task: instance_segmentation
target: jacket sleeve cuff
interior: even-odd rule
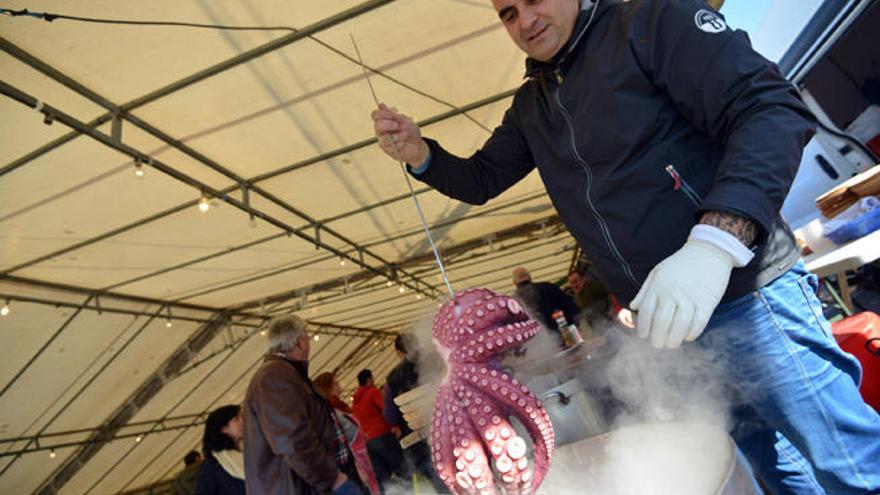
[[[699,216],[708,211],[726,211],[747,218],[755,222],[759,232],[756,244],[763,242],[768,232],[772,231],[778,217],[778,212],[773,203],[760,188],[745,182],[732,182],[724,184],[716,184],[701,204],[698,210]]]
[[[431,163],[432,155],[430,151],[427,157],[421,165],[415,166],[409,165],[409,172],[416,176],[420,175],[426,171],[429,167]]]
[[[410,163],[406,163],[406,171],[415,178],[427,184],[433,185],[432,180],[439,176],[439,169],[443,169],[444,153],[448,153],[440,145],[440,143],[429,138],[423,137],[423,139],[428,146],[428,158],[417,166]],[[438,165],[432,167],[431,165]]]
[[[755,254],[738,240],[737,238],[725,231],[710,225],[698,224],[692,228],[688,241],[693,240],[706,242],[713,245],[728,254],[734,262],[734,267],[740,268],[746,266],[754,258]]]

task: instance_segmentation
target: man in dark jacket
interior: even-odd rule
[[[396,353],[401,361],[388,375],[384,392],[384,399],[383,414],[388,423],[399,428],[402,439],[413,432],[403,416],[402,412],[395,402],[394,398],[419,386],[419,375],[417,363],[419,358],[419,352],[414,337],[410,334],[400,334],[395,338],[394,345]],[[431,461],[430,449],[426,440],[421,440],[406,448],[404,452],[405,456],[415,469],[424,477],[431,482],[436,492],[441,493],[448,493],[448,489],[436,474]]]
[[[571,298],[567,295],[557,286],[548,282],[533,282],[530,273],[523,267],[518,267],[513,270],[512,276],[515,289],[514,296],[528,309],[531,316],[557,335],[561,339],[558,333],[558,326],[552,315],[557,311],[562,311],[568,324],[578,324],[579,316],[579,309]]]
[[[481,149],[467,158],[456,157],[422,135],[411,119],[382,104],[372,115],[379,144],[388,155],[408,163],[412,174],[448,196],[480,205],[512,186],[537,166],[552,202],[611,292],[636,312],[638,333],[657,347],[675,348],[686,340],[713,349],[731,385],[744,400],[733,435],[755,469],[775,493],[874,493],[880,490],[880,417],[858,397],[859,364],[835,345],[814,293],[816,279],[804,269],[789,228],[778,214],[816,122],[793,88],[771,63],[752,50],[746,34],[730,29],[721,15],[699,0],[539,0],[492,0],[509,37],[528,55],[526,77],[501,123]]]
[[[274,319],[269,326],[269,352],[249,383],[244,404],[244,454],[247,492],[264,495],[327,495],[361,495],[362,491],[352,454],[345,441],[344,434],[329,403],[316,392],[308,377],[309,338],[306,323],[294,315]]]

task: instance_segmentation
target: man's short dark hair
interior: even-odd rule
[[[201,454],[195,450],[191,450],[185,455],[183,459],[186,466],[190,466],[194,464],[198,463],[201,458]]]
[[[358,373],[357,378],[359,385],[362,386],[366,385],[368,381],[373,378],[371,370],[367,369],[363,369]]]

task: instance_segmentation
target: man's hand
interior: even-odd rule
[[[730,254],[708,242],[689,239],[682,248],[657,265],[650,273],[630,306],[633,310],[638,312],[636,327],[641,338],[649,338],[655,348],[678,348],[684,340],[693,341],[701,334],[726,290],[731,272],[734,266],[734,259]]]
[[[630,329],[635,328],[634,314],[628,308],[623,308],[617,313],[616,317],[619,322],[626,327]]]
[[[411,118],[399,113],[393,108],[387,107],[383,102],[379,108],[371,113],[374,124],[374,131],[381,149],[394,159],[402,161],[414,167],[418,167],[426,161],[430,154],[430,150],[421,136],[420,129]]]

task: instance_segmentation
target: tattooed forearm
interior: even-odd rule
[[[731,213],[718,211],[708,211],[701,216],[700,223],[713,226],[722,230],[734,236],[744,245],[748,247],[754,242],[757,237],[757,228],[754,222],[744,217],[736,215]]]

